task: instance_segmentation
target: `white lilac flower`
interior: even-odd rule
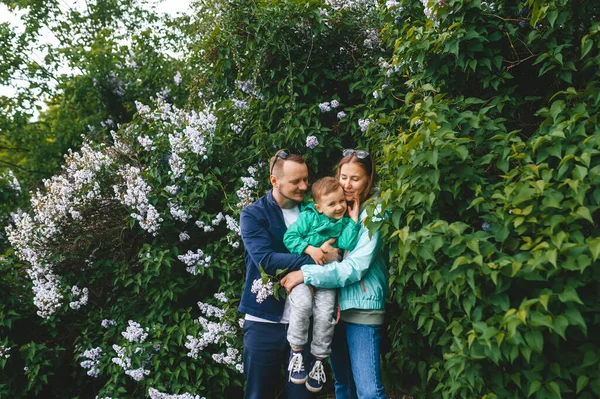
[[[371,119],[367,118],[368,119],[359,119],[358,123],[360,128],[362,132],[366,132],[369,126],[375,122]]]
[[[130,376],[131,377],[136,381],[140,381],[144,379],[144,377],[150,374],[150,371],[143,368],[139,368],[137,369],[133,369],[125,370],[125,374]]]
[[[337,113],[337,119],[340,120],[346,117],[348,115],[343,111],[341,111]]]
[[[182,242],[190,239],[190,235],[186,232],[188,231],[185,231],[179,234],[179,240]]]
[[[176,185],[169,185],[171,186],[166,186],[165,189],[170,195],[175,195],[180,191],[180,187]]]
[[[180,394],[169,394],[161,392],[154,388],[149,388],[148,393],[151,399],[207,399],[204,397],[200,397],[200,395],[196,395],[188,393]]]
[[[334,109],[338,107],[339,106],[339,102],[336,100],[332,100],[330,104],[331,108]]]
[[[113,186],[116,198],[123,204],[135,209],[136,212],[131,213],[131,217],[137,220],[142,228],[152,234],[157,235],[160,225],[163,220],[158,213],[155,207],[149,203],[148,195],[151,191],[150,186],[142,179],[140,169],[129,165],[125,165],[120,167],[117,173],[124,180],[124,184]],[[122,191],[123,187],[126,190]]]
[[[219,292],[221,293],[216,293],[215,292],[214,297],[221,302],[225,303],[229,302],[228,301],[227,297],[226,297],[224,292]]]
[[[228,215],[226,215],[226,224],[228,229],[233,232],[237,235],[240,235],[240,230],[239,225],[236,220]]]
[[[319,108],[321,111],[322,112],[327,112],[331,111],[331,107],[329,102],[325,102],[320,104],[319,103]]]
[[[237,109],[242,110],[246,110],[249,108],[247,102],[242,100],[233,99],[234,107]]]
[[[8,169],[8,171],[3,175],[5,176],[0,176],[0,178],[2,178],[6,180],[10,188],[18,193],[22,192],[21,191],[21,187],[19,182],[15,176],[12,170]]]
[[[69,303],[69,306],[73,309],[77,310],[78,309],[82,306],[86,305],[88,300],[88,290],[87,288],[79,289],[76,285],[71,288],[72,294],[72,298],[76,300]]]
[[[178,70],[173,79],[176,84],[176,85],[180,85],[182,81],[182,76],[180,72]]]
[[[242,132],[243,126],[243,122],[239,121],[241,122],[239,122],[235,124],[234,123],[230,124],[230,128],[235,132],[233,133],[239,134]]]
[[[126,331],[122,332],[122,336],[126,338],[129,342],[133,342],[142,343],[144,342],[148,335],[148,327],[144,330],[139,323],[136,322],[129,319],[128,324]]]
[[[84,351],[80,356],[87,360],[80,362],[81,367],[88,370],[87,375],[97,378],[100,372],[99,366],[100,367],[100,359],[103,351],[100,347],[89,349]]]
[[[205,256],[203,250],[199,249],[195,252],[188,250],[186,254],[182,255],[178,255],[178,259],[182,262],[187,266],[186,271],[196,276],[200,271],[200,267],[208,268],[213,257],[209,256]]]
[[[11,348],[9,347],[4,346],[0,345],[0,359],[3,358],[7,359],[11,356],[9,352],[10,352]]]
[[[137,139],[138,141],[146,151],[152,151],[156,149],[156,146],[154,146],[154,143],[152,139],[151,139],[147,136],[138,136]]]
[[[190,218],[191,220],[191,216],[187,214],[184,210],[177,205],[177,204],[172,203],[168,206],[170,207],[170,212],[173,219],[178,220],[185,222],[187,222]]]
[[[270,296],[274,295],[273,286],[273,282],[268,280],[267,284],[263,284],[262,279],[260,278],[255,280],[254,279],[251,289],[252,293],[256,294],[256,302],[261,303]]]
[[[112,326],[116,326],[117,324],[115,320],[109,319],[103,319],[101,323],[101,326],[104,328],[109,328]]]
[[[117,357],[114,357],[110,360],[114,363],[118,365],[124,369],[127,370],[131,368],[131,358],[127,356],[126,355],[126,348],[120,346],[115,344],[113,344],[112,348],[117,353]]]
[[[306,137],[306,147],[313,149],[317,147],[319,143],[319,142],[316,136],[311,136],[313,135]]]

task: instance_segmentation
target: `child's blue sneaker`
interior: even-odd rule
[[[308,375],[308,378],[306,382],[306,387],[309,391],[314,392],[318,392],[322,389],[324,384],[326,381],[326,376],[323,364],[321,360],[315,360],[312,368]]]
[[[301,351],[296,352],[296,351],[291,350],[290,354],[290,358],[288,367],[289,375],[289,380],[295,384],[302,384],[306,382],[308,377],[305,370],[302,353]]]

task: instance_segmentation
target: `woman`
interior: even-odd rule
[[[334,262],[324,265],[304,265],[301,270],[289,273],[281,282],[288,291],[295,286],[302,283],[320,288],[339,288],[339,302],[341,310],[341,319],[336,327],[332,345],[332,353],[330,359],[335,379],[336,399],[377,399],[386,398],[380,378],[380,347],[388,273],[387,266],[381,251],[381,243],[379,232],[370,237],[368,229],[362,224],[357,245],[341,262]],[[367,151],[347,149],[343,153],[343,157],[338,164],[337,177],[344,190],[345,197],[351,207],[361,204],[372,195],[375,175],[374,163]],[[363,222],[367,212],[362,208],[359,218]]]

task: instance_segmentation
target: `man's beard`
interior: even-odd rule
[[[284,198],[297,204],[301,204],[299,203],[303,201],[291,198],[283,194],[281,190],[278,188],[277,190],[280,196]],[[303,193],[302,195],[304,195]]]

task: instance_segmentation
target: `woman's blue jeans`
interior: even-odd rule
[[[342,320],[337,325],[335,329],[330,360],[335,379],[335,385],[336,399],[386,399],[380,376],[380,345],[382,329],[382,325],[370,325],[350,323]]]

